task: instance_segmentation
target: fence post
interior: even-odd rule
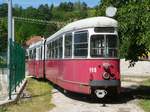
[[[11,65],[12,61],[10,57],[11,57],[12,51],[12,42],[10,38],[8,45],[9,44],[8,48],[9,50],[9,54],[8,58],[9,62],[8,60],[9,63],[7,63],[8,65],[7,64],[8,68],[9,82],[9,98],[11,101],[11,97],[12,83],[12,79],[11,81],[12,77],[12,75],[11,71],[12,73],[11,69]]]

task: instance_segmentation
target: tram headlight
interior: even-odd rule
[[[108,80],[110,79],[110,74],[108,72],[104,72],[102,75],[103,79]]]

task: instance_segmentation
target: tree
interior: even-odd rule
[[[7,15],[8,11],[7,13],[8,5],[6,4],[0,4],[0,17],[2,18],[3,17],[7,17]]]
[[[6,19],[2,18],[4,19],[1,19],[0,24],[0,52],[5,52],[7,49],[7,24]]]
[[[12,10],[14,16],[18,17],[18,16],[22,15],[23,11],[23,8],[20,6],[16,4],[15,5],[13,8],[13,12]]]
[[[114,18],[118,20],[119,24],[119,28],[120,46],[120,51],[121,57],[125,57],[126,60],[130,60],[131,64],[139,60],[139,56],[140,57],[147,54],[150,49],[150,12],[149,14],[150,8],[150,1],[144,0],[141,1],[137,0],[102,0],[102,4],[100,4],[99,8],[98,6],[97,15],[103,15],[104,17],[106,8],[107,7],[111,5],[115,6],[118,10],[117,14]]]
[[[51,10],[48,5],[49,4],[44,4],[46,5],[40,5],[38,9],[38,19],[49,20],[52,18],[51,14],[52,16],[51,11]]]
[[[31,5],[30,7],[29,7],[24,10],[23,9],[23,13],[19,16],[23,17],[30,18],[37,18],[38,20],[38,10],[37,9],[32,7]],[[14,13],[16,11],[15,9]]]
[[[88,17],[88,10],[90,9],[85,2],[80,2],[80,0],[77,0],[79,1],[75,3],[69,2],[63,2],[59,4],[61,5],[55,6],[53,4],[50,6],[46,5],[48,4],[43,4],[41,5],[37,8],[32,7],[32,6],[25,8],[25,9],[18,5],[14,5],[13,10],[13,16],[28,18],[35,19],[45,20],[50,21],[63,22],[65,23],[69,21],[71,22],[72,21]],[[19,43],[23,44],[30,36],[37,35],[42,35],[46,37],[47,37],[59,30],[60,27],[55,24],[40,24],[32,23],[32,21],[15,20],[15,40]],[[7,17],[7,4],[1,4],[0,7],[0,17]],[[3,35],[5,34],[6,40],[7,38],[7,24],[6,26],[6,30],[3,30]],[[89,13],[90,16],[92,14],[93,16],[93,8],[90,15]],[[7,22],[8,21],[4,22],[7,23]],[[1,33],[0,35],[1,36]],[[1,37],[0,38],[1,40]]]

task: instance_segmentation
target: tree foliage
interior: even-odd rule
[[[43,4],[41,5],[37,8],[35,8],[31,6],[24,9],[20,6],[18,5],[14,5],[13,10],[13,16],[20,17],[35,19],[37,19],[49,21],[64,22],[69,21],[73,21],[77,19],[84,18],[88,16],[87,12],[88,8],[87,4],[83,2],[83,3],[79,1],[79,2],[74,3],[70,2],[63,2],[58,5],[59,6],[54,6],[53,3],[50,7],[48,4],[43,5]],[[46,38],[53,34],[54,33],[59,29],[56,23],[48,24],[41,24],[33,23],[30,21],[21,21],[15,20],[15,40],[20,43],[23,44],[30,36],[37,35],[41,35],[45,37]],[[3,4],[1,5],[0,6],[0,17],[7,17],[7,4]],[[8,21],[5,21],[5,28],[2,28],[2,35],[0,39],[3,40],[7,39],[7,29],[6,22]],[[1,43],[4,43],[2,40]]]
[[[29,7],[25,9],[24,10],[21,6],[15,5],[13,9],[13,16],[25,17],[26,18],[40,19],[50,21],[56,21],[60,22],[73,21],[75,20],[93,16],[105,16],[105,11],[107,7],[112,5],[116,7],[117,9],[117,13],[115,17],[114,18],[119,22],[119,26],[120,48],[120,56],[127,59],[132,61],[130,62],[134,62],[138,60],[140,56],[147,55],[147,51],[148,53],[150,49],[150,1],[148,0],[100,0],[99,4],[95,7],[92,8],[88,7],[86,3],[78,1],[74,3],[70,2],[63,2],[56,6],[53,5],[49,6],[47,4],[43,5],[41,5],[37,8]],[[15,21],[15,30],[16,40],[20,43],[24,43],[30,36],[37,35],[41,35],[47,37],[54,33],[55,32],[59,29],[56,24],[38,24],[21,21]],[[1,21],[1,25],[0,40],[1,44],[7,42],[5,41],[7,37],[7,26],[6,21]],[[0,17],[7,17],[7,6],[6,4],[2,4],[1,6],[0,4]],[[2,48],[3,45],[0,46]]]
[[[7,28],[6,19],[1,19],[0,22],[0,52],[5,52],[7,49]]]
[[[107,7],[112,5],[115,6],[117,9],[117,15],[114,17],[118,20],[119,24],[119,28],[120,46],[120,53],[121,57],[124,57],[132,62],[138,61],[140,56],[146,56],[148,52],[150,49],[150,1],[148,0],[107,0],[102,0],[102,3],[97,9],[96,15],[105,15],[106,6]]]

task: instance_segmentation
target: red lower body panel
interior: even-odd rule
[[[93,60],[87,59],[82,60],[80,59],[75,59],[71,60],[49,60],[45,61],[45,70],[46,78],[54,83],[67,90],[68,90],[81,93],[90,94],[91,92],[91,90],[90,81],[95,80],[101,81],[104,80],[102,76],[103,72],[104,72],[103,65],[104,63],[108,63],[112,65],[111,71],[115,78],[115,80],[119,80],[120,82],[120,69],[119,60],[115,59],[110,60],[103,60],[97,59]],[[118,87],[117,85],[116,89]],[[101,88],[101,85],[100,86]]]
[[[37,78],[43,78],[44,74],[44,61],[40,60],[30,60],[32,61],[28,61],[27,66],[28,64],[28,69],[29,75],[31,75]]]

